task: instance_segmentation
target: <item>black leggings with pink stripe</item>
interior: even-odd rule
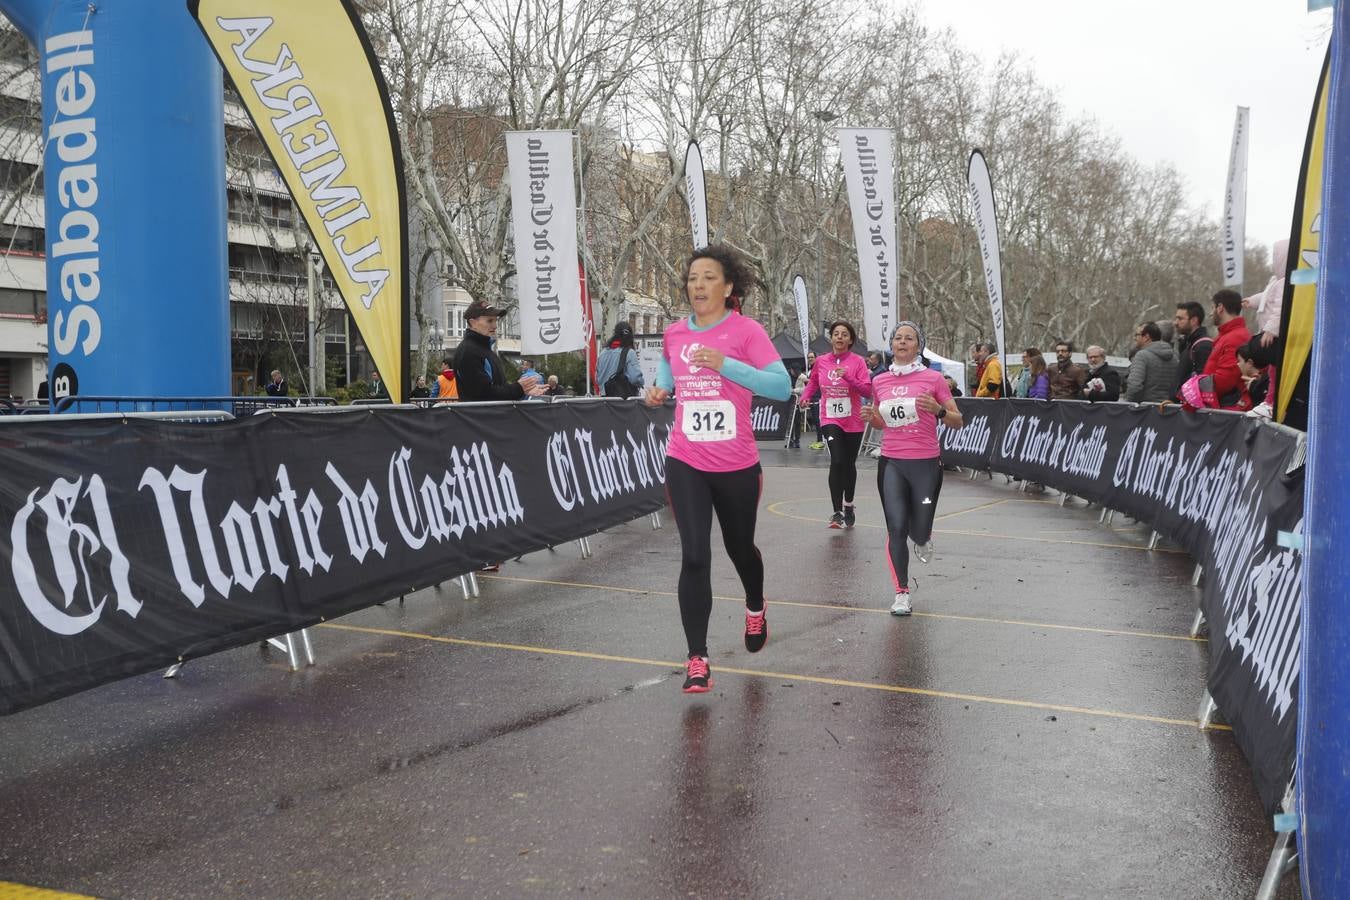
[[[879,458],[877,481],[888,533],[887,547],[895,591],[909,587],[909,550],[906,539],[925,544],[931,539],[937,504],[943,478],[941,459],[897,459],[884,457]]]
[[[762,481],[761,465],[729,472],[705,472],[673,458],[666,458],[666,486],[668,499],[681,541],[682,561],[678,587],[679,608],[690,655],[707,656],[707,633],[712,604],[711,573],[711,537],[712,517],[715,512],[721,528],[725,548],[744,586],[747,608],[753,611],[763,609],[764,566],[754,538]]]

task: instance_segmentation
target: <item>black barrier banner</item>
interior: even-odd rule
[[[0,472],[0,585],[0,711],[8,713],[103,683],[293,630],[458,576],[479,566],[572,540],[663,507],[666,453],[673,408],[598,401],[469,406],[423,410],[387,407],[268,414],[222,423],[185,424],[143,419],[14,421],[0,429],[6,464]]]
[[[1295,756],[1300,643],[1301,561],[1299,554],[1280,545],[1279,532],[1302,535],[1304,483],[1297,436],[1291,431],[1254,418],[1225,414],[1202,414],[1121,404],[959,398],[958,402],[967,428],[943,434],[943,462],[998,471],[1051,486],[1132,516],[1185,548],[1206,570],[1202,606],[1210,631],[1209,689],[1252,765],[1258,790],[1269,813],[1277,810],[1292,774]],[[988,423],[968,439],[965,432],[978,422]]]
[[[793,399],[779,401],[756,395],[752,398],[751,417],[756,441],[775,441],[784,440],[792,417]]]
[[[963,403],[961,398],[956,398],[963,417],[963,427],[957,431],[947,428],[939,422],[939,439],[942,461],[948,465],[954,465],[983,470],[989,470],[995,435],[1001,435],[1007,405],[1002,403],[977,403],[969,405]]]

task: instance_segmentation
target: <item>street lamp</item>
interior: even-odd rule
[[[308,394],[314,397],[316,388],[316,322],[315,299],[315,272],[322,273],[323,259],[317,248],[311,245],[306,257],[307,311],[308,365]]]

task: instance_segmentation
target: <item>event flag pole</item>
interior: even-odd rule
[[[1241,290],[1244,276],[1245,226],[1250,113],[1248,107],[1238,106],[1235,118],[1226,186],[1222,232],[1221,257],[1224,286]]]
[[[577,175],[574,148],[576,133],[570,130],[532,130],[505,133],[511,201],[511,218],[521,330],[521,352],[530,356],[584,350],[586,341],[580,282],[575,269],[579,253],[578,226]]]
[[[894,184],[893,148],[894,134],[891,129],[838,128],[837,132],[842,165],[846,183],[858,262],[864,314],[864,333],[868,349],[886,350],[894,323],[898,320],[899,253]]]
[[[700,146],[696,140],[690,140],[687,146],[684,169],[685,194],[690,218],[692,243],[695,250],[708,246],[709,240],[705,171]]]
[[[589,231],[586,218],[586,194],[582,169],[580,134],[574,133],[576,172],[580,200],[578,212],[580,225],[578,261],[583,322],[586,344],[584,352],[584,363],[586,368],[585,389],[588,397],[593,395],[593,388],[599,389],[594,383],[597,354],[597,343],[592,302],[590,297],[586,258],[589,245]]]
[[[981,256],[997,345],[998,358],[1003,376],[1003,395],[1007,397],[1009,380],[1003,366],[1006,354],[1000,249],[996,208],[989,169],[982,151],[977,147],[971,153],[968,163],[967,181],[974,222],[981,250]]]

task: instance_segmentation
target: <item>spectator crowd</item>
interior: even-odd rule
[[[1176,403],[1189,409],[1214,408],[1270,418],[1280,352],[1279,307],[1283,292],[1283,279],[1273,279],[1264,292],[1245,298],[1231,288],[1218,291],[1210,300],[1210,309],[1195,301],[1178,302],[1171,322],[1145,321],[1135,326],[1127,366],[1123,372],[1108,364],[1106,350],[1097,344],[1085,348],[1086,365],[1073,360],[1074,346],[1069,340],[1054,343],[1054,363],[1049,363],[1040,349],[1030,346],[1022,352],[1022,366],[1013,377],[1005,378],[993,344],[981,341],[971,347],[977,397],[1011,397],[1050,400],[1084,400],[1089,402]],[[1243,314],[1244,309],[1256,309],[1257,330],[1253,335]]]

